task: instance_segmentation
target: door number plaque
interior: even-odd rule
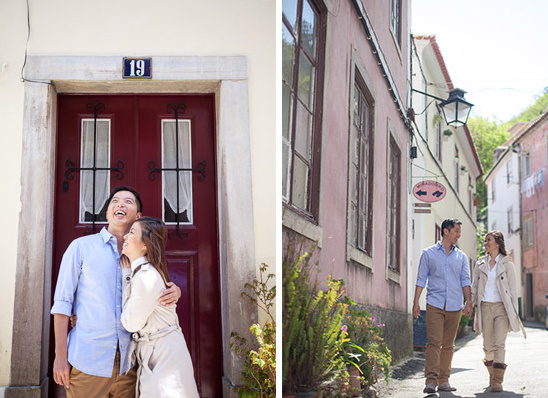
[[[151,58],[123,58],[123,79],[152,79],[152,64]]]

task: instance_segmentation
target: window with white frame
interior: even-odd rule
[[[533,229],[534,225],[534,220],[533,215],[529,215],[525,217],[524,218],[524,223],[523,227],[524,231],[524,247],[527,249],[533,247],[534,243],[534,233]]]
[[[192,172],[187,172],[162,171],[163,201],[163,220],[167,223],[175,223],[178,221],[182,224],[193,224],[193,215]],[[176,119],[162,119],[162,167],[165,169],[169,168],[173,169],[178,168],[191,169],[192,162],[191,139],[191,120],[178,120],[178,128],[176,128]]]
[[[110,172],[107,170],[81,170],[80,193],[80,206],[79,219],[80,223],[90,223],[94,221],[101,222],[106,222],[107,201],[110,193]],[[81,150],[80,167],[88,169],[99,168],[110,168],[111,128],[111,123],[110,119],[97,119],[96,126],[93,119],[82,119],[81,124]]]
[[[506,164],[506,179],[507,185],[510,185],[512,182],[512,162],[510,158]]]
[[[491,196],[492,202],[495,202],[496,196],[496,186],[495,179],[493,179],[491,185]]]

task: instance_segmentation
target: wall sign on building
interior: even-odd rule
[[[152,79],[152,62],[151,58],[123,58],[123,79]]]
[[[446,194],[446,189],[444,185],[435,181],[426,180],[418,183],[413,187],[413,193],[416,198],[421,201],[426,202],[436,202],[444,198]]]

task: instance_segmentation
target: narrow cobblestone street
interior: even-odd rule
[[[450,382],[458,390],[454,392],[440,392],[429,397],[451,398],[548,398],[548,332],[539,324],[525,322],[527,334],[527,340],[523,339],[522,333],[509,333],[506,344],[506,362],[508,366],[503,383],[504,391],[496,393],[486,389],[488,385],[488,374],[483,364],[482,337],[471,331],[464,337],[457,340],[455,353],[453,358]],[[388,383],[382,382],[377,386],[379,397],[396,398],[403,398],[426,397],[427,394],[422,393],[424,386],[424,352],[415,352],[414,357],[399,365],[394,367],[392,380]]]

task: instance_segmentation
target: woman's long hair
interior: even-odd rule
[[[167,237],[167,228],[164,222],[158,219],[150,217],[141,217],[135,221],[140,223],[142,234],[141,238],[147,249],[146,257],[150,264],[152,264],[160,273],[164,278],[166,282],[170,282],[169,271],[168,273],[165,248]]]
[[[487,239],[487,236],[492,236],[497,244],[498,244],[500,253],[505,256],[508,256],[507,251],[505,245],[504,237],[501,231],[489,231],[485,236]]]

